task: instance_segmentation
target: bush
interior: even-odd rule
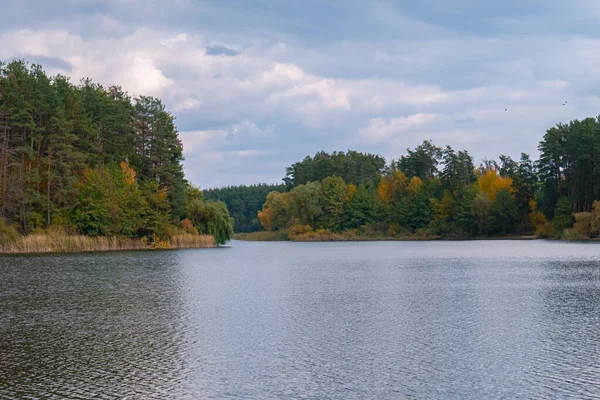
[[[400,225],[396,223],[392,224],[390,224],[387,230],[387,235],[392,237],[405,236],[409,236],[411,235],[410,231]]]
[[[11,244],[17,241],[20,236],[17,230],[13,226],[8,224],[4,219],[0,218],[0,246],[3,246]]]
[[[292,238],[296,236],[311,232],[312,228],[308,225],[301,225],[297,224],[292,226],[287,229],[287,233],[290,238]]]
[[[448,222],[443,220],[433,220],[427,228],[428,233],[426,234],[429,236],[435,236],[444,238],[449,239],[459,239],[468,237],[468,234],[458,227],[457,224]]]
[[[566,240],[584,240],[589,238],[587,236],[583,236],[578,232],[574,229],[566,229],[562,232],[561,237],[561,239]]]
[[[169,240],[164,240],[155,234],[153,234],[153,236],[152,240],[150,244],[152,249],[170,249],[171,247]]]
[[[590,230],[592,221],[594,217],[594,214],[590,212],[583,212],[579,213],[574,213],[575,221],[573,228],[574,231],[581,236],[587,238],[591,238],[591,232]]]
[[[554,238],[558,237],[558,232],[556,228],[553,224],[549,222],[545,222],[545,223],[538,225],[535,234],[541,238]]]

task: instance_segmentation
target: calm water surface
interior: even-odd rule
[[[477,242],[299,243],[235,243],[225,249],[0,257],[0,398],[261,399],[536,398],[600,398],[600,243],[485,241]]]

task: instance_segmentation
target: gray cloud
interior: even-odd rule
[[[161,96],[176,116],[186,150],[185,172],[194,183],[204,187],[264,181],[277,183],[284,174],[285,166],[319,150],[364,150],[395,158],[424,139],[469,150],[476,158],[494,157],[501,153],[517,156],[522,150],[536,155],[537,143],[546,129],[556,123],[597,114],[600,107],[599,36],[594,24],[600,16],[600,6],[592,0],[578,0],[568,5],[537,0],[496,2],[427,0],[419,2],[405,0],[284,2],[269,0],[219,2],[183,0],[134,0],[56,1],[24,0],[18,7],[14,1],[6,6],[9,17],[0,29],[0,61],[18,57],[43,64],[49,72],[69,74],[75,81],[86,75],[104,84],[119,83],[132,93]]]

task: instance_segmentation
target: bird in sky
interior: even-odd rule
[[[504,111],[505,111],[506,113],[507,109],[506,107]]]

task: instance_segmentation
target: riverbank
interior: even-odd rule
[[[274,232],[260,231],[262,232],[244,233],[238,233],[233,235],[233,239],[244,241],[282,241],[305,242],[348,241],[422,241],[445,240],[454,240],[458,241],[471,240],[537,240],[542,238],[535,235],[519,235],[497,236],[473,237],[454,237],[432,236],[406,235],[397,236],[377,235],[370,235],[358,234],[353,231],[336,232],[322,231],[309,232],[300,234],[290,234],[286,232]]]
[[[185,234],[176,234],[165,240],[153,239],[153,240],[134,238],[110,237],[93,237],[81,235],[41,233],[43,234],[33,234],[19,237],[9,243],[0,245],[0,254],[22,254],[45,253],[67,253],[101,251],[138,250],[171,249],[196,248],[212,248],[217,247],[213,236],[209,235]]]

